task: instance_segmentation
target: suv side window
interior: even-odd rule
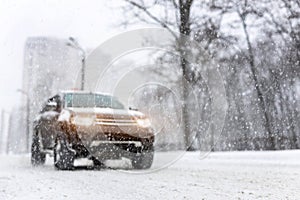
[[[71,94],[65,94],[64,98],[65,102],[65,107],[72,107],[73,99],[73,95]]]

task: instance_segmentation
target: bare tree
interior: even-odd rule
[[[185,37],[190,37],[191,33],[191,8],[194,0],[179,0],[178,2],[174,0],[162,2],[154,1],[149,4],[141,0],[140,1],[126,0],[126,1],[130,7],[134,8],[135,16],[143,21],[152,21],[164,28],[166,28],[174,37],[174,38],[178,43],[178,50],[180,57],[180,64],[182,72],[183,93],[183,97],[184,101],[182,109],[183,117],[183,123],[185,143],[185,147],[188,148],[191,143],[189,123],[189,116],[188,112],[187,99],[189,94],[187,82],[191,81],[191,73],[189,69],[188,63],[186,59],[187,50],[184,43],[186,41]],[[171,17],[169,17],[169,10],[166,10],[165,16],[158,16],[151,12],[151,8],[158,5],[166,9],[170,9],[175,14]],[[176,25],[178,30],[176,32]],[[176,33],[179,32],[179,34]]]
[[[299,132],[299,127],[296,126],[299,124],[299,111],[296,99],[296,81],[299,77],[300,59],[300,22],[299,24],[300,16],[300,4],[299,0],[279,0],[277,1],[266,1],[265,11],[267,20],[269,26],[272,27],[268,34],[271,38],[282,41],[282,57],[282,66],[277,66],[283,70],[281,77],[277,75],[277,84],[280,100],[281,113],[285,113],[284,116],[279,116],[285,124],[287,131],[291,133],[291,141],[293,148],[300,148],[299,139],[300,141]],[[284,76],[284,80],[280,80],[280,78]],[[289,85],[288,89],[285,85]]]
[[[201,78],[199,69],[191,68],[191,67],[187,60],[186,55],[191,54],[189,47],[186,46],[186,40],[193,39],[201,43],[205,50],[214,52],[216,46],[211,45],[221,45],[219,44],[214,44],[215,41],[222,41],[225,43],[229,41],[229,38],[223,37],[220,33],[220,23],[221,25],[223,10],[221,12],[214,8],[213,2],[195,2],[192,0],[172,0],[162,1],[124,0],[128,4],[123,8],[125,13],[130,13],[140,22],[153,23],[167,29],[174,37],[175,42],[174,46],[174,50],[177,51],[180,57],[179,64],[181,71],[181,81],[183,88],[183,98],[184,102],[182,107],[183,121],[185,144],[186,148],[189,148],[192,142],[188,105],[189,85],[197,83]],[[203,7],[199,9],[211,9],[218,12],[217,17],[212,17],[207,14],[202,15],[198,12],[193,12],[193,9]],[[201,54],[192,56],[197,59],[196,60],[201,58]],[[157,74],[163,74],[160,70]],[[125,22],[129,23],[130,19]]]
[[[266,104],[265,98],[261,89],[261,84],[258,78],[258,73],[256,69],[256,67],[253,49],[250,39],[250,35],[248,30],[247,21],[246,21],[248,16],[251,15],[255,15],[260,17],[263,15],[249,5],[247,0],[244,0],[243,3],[239,3],[239,5],[236,5],[236,11],[241,21],[246,40],[248,52],[248,59],[250,67],[250,68],[254,82],[258,98],[258,104],[263,114],[265,122],[265,126],[267,133],[269,141],[269,147],[267,147],[271,150],[275,149],[275,141],[274,136],[272,132],[269,116]]]

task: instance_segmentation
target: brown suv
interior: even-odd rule
[[[143,113],[133,110],[126,110],[122,104],[114,97],[106,94],[98,93],[92,93],[81,91],[65,91],[49,99],[34,122],[34,128],[32,140],[31,161],[33,165],[40,165],[45,163],[46,153],[53,154],[54,158],[54,164],[57,169],[74,169],[74,160],[78,158],[88,158],[94,161],[95,165],[104,163],[105,160],[127,158],[131,160],[133,168],[138,169],[146,169],[151,167],[154,154],[154,135],[149,120]]]

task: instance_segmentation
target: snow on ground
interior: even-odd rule
[[[224,199],[299,199],[300,195],[300,151],[279,151],[277,152],[228,152],[212,153],[202,159],[199,152],[185,153],[182,158],[167,168],[153,172],[136,174],[137,171],[131,170],[124,171],[120,170],[104,169],[96,170],[80,169],[73,171],[58,171],[53,168],[51,158],[49,158],[45,166],[32,168],[29,161],[29,156],[4,155],[0,156],[0,200],[13,199],[113,199]],[[158,166],[166,160],[173,156],[174,152],[156,153],[154,168]]]

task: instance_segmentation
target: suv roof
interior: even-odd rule
[[[93,94],[97,94],[109,96],[113,96],[113,95],[109,93],[97,92],[88,91],[76,90],[64,90],[60,92],[63,94],[69,93],[80,94],[88,94],[92,93]]]

